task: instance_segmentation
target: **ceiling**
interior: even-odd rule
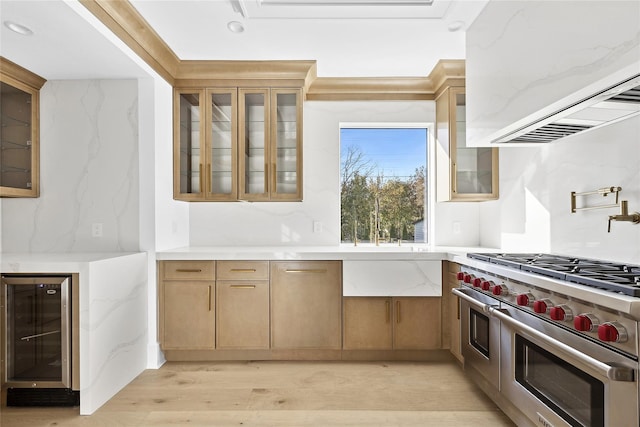
[[[427,76],[439,59],[459,59],[465,57],[465,31],[489,0],[431,0],[400,0],[164,0],[129,0],[181,60],[317,60],[317,74],[322,77],[384,77]],[[28,36],[16,34],[2,24],[1,31],[0,54],[47,79],[132,78],[144,76],[148,70],[135,55],[123,53],[123,44],[107,30],[77,0],[0,0],[0,20],[22,24],[34,31]],[[245,28],[241,33],[231,32],[227,25],[234,20]]]

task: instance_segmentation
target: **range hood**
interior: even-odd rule
[[[612,86],[608,87],[541,118],[529,124],[524,125],[503,135],[492,139],[491,143],[546,143],[614,123],[640,114],[640,73]]]

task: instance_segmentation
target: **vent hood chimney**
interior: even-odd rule
[[[492,139],[491,143],[535,143],[546,143],[614,123],[640,114],[640,73],[597,92],[529,124],[524,125],[505,134]]]

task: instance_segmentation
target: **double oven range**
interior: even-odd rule
[[[461,347],[466,371],[491,398],[520,426],[587,426],[636,427],[640,425],[639,373],[640,266],[545,254],[501,254],[473,253],[468,255],[458,276],[460,287],[451,291],[460,298],[461,316]]]

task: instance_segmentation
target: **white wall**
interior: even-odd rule
[[[635,1],[584,2],[569,1],[490,1],[467,33],[467,137],[475,142],[497,130],[550,105],[609,79],[616,79],[620,73],[640,72],[640,3]],[[500,247],[505,251],[542,251],[629,262],[640,264],[640,226],[629,223],[613,223],[611,233],[607,233],[607,216],[618,214],[620,209],[604,209],[570,213],[570,193],[589,191],[612,186],[622,186],[621,199],[629,200],[630,211],[640,211],[640,117],[537,147],[500,147],[500,200],[480,204],[480,243],[484,246]],[[606,203],[611,200],[593,196],[578,202],[590,204]]]
[[[60,252],[137,251],[139,246],[138,105],[137,82],[133,80],[84,81],[47,81],[40,93],[41,110],[40,119],[40,197],[33,199],[5,199],[2,204],[2,251],[7,252]],[[95,222],[102,224],[103,237],[92,237],[92,226]]]
[[[570,213],[570,193],[574,191],[579,193],[612,186],[622,186],[621,200],[628,200],[630,212],[640,211],[640,118],[635,118],[536,148],[501,148],[500,155],[501,173],[500,177],[501,197],[499,201],[482,204],[480,220],[483,233],[480,240],[485,245],[501,247],[505,251],[539,251],[605,259],[640,264],[640,225],[624,222],[612,222],[611,233],[607,233],[607,216],[621,213],[618,207]],[[578,198],[578,206],[613,203],[612,196],[604,197],[596,195]]]

